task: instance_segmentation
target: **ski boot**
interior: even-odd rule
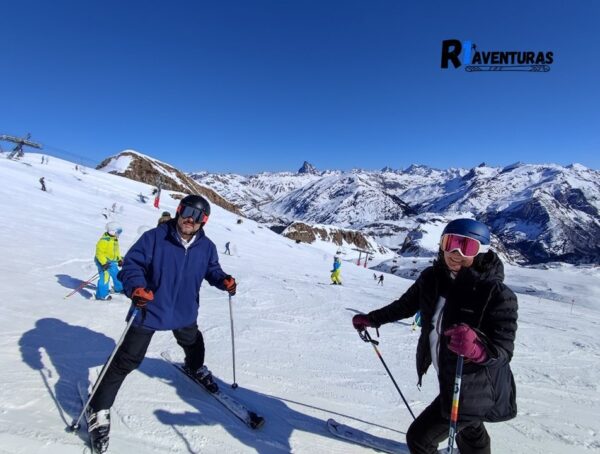
[[[208,392],[214,393],[218,391],[218,384],[214,380],[210,371],[206,366],[203,366],[197,370],[193,372],[189,367],[185,366],[183,367],[189,375],[200,384],[206,388]]]
[[[90,409],[87,415],[87,419],[88,431],[94,454],[95,453],[103,453],[107,451],[109,442],[110,420],[110,409],[100,410],[96,412]]]
[[[103,298],[95,297],[96,300],[101,301],[108,301],[112,300],[112,296],[111,295],[107,295],[107,296]]]

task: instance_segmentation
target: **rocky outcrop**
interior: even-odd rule
[[[162,189],[190,194],[198,194],[207,198],[210,202],[236,214],[241,215],[238,207],[228,201],[213,190],[205,186],[201,185],[184,173],[168,164],[153,159],[149,157],[133,151],[124,151],[118,155],[107,158],[96,168],[99,170],[105,170],[112,174],[120,175],[126,178],[156,186],[160,185]],[[124,158],[129,158],[129,163],[125,169],[113,170],[109,170],[112,162]]]
[[[312,244],[317,239],[324,241],[330,242],[338,246],[347,245],[352,245],[359,249],[373,251],[377,250],[382,253],[386,253],[386,249],[376,244],[374,241],[358,231],[342,229],[326,226],[313,226],[299,222],[294,222],[287,227],[281,234],[286,237],[296,241]]]
[[[319,173],[318,171],[313,165],[306,161],[305,160],[302,166],[298,171],[299,174],[309,174],[318,175]]]

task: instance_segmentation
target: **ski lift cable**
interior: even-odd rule
[[[31,134],[29,133],[26,138],[22,138],[15,136],[5,135],[7,134],[0,135],[0,140],[4,140],[17,143],[21,143],[22,145],[29,146],[40,149],[54,151],[58,156],[62,155],[77,159],[81,163],[85,163],[91,167],[95,167],[98,162],[86,156],[80,154],[74,153],[64,149],[50,145],[37,142],[33,142],[30,140]],[[16,139],[20,139],[19,141],[15,141]]]
[[[49,145],[44,145],[45,149],[51,150],[51,151],[78,159],[81,164],[85,162],[91,167],[95,167],[97,164],[97,162],[88,157],[75,153],[56,147]]]

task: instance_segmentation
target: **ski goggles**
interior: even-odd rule
[[[440,248],[445,252],[452,252],[456,250],[464,257],[474,257],[480,253],[486,253],[489,249],[489,245],[482,245],[478,240],[465,236],[454,234],[444,234],[440,241]]]
[[[200,209],[190,206],[184,205],[180,205],[177,210],[180,217],[185,218],[193,218],[195,223],[205,223],[208,221],[208,217],[204,211]]]

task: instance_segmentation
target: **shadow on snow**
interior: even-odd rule
[[[191,426],[195,427],[220,425],[239,441],[261,453],[287,453],[292,451],[290,441],[293,431],[302,431],[343,442],[329,433],[326,423],[329,416],[320,419],[289,407],[287,403],[341,416],[358,421],[402,433],[396,430],[350,416],[294,401],[253,391],[242,387],[232,390],[229,385],[217,379],[222,390],[261,414],[267,421],[260,430],[253,430],[244,425],[219,403],[165,361],[157,358],[145,358],[138,371],[174,387],[182,400],[197,410],[192,412],[173,413],[159,408],[154,411],[156,418],[163,424],[170,425],[189,453],[194,451],[193,442],[187,439],[181,427]],[[116,345],[113,339],[84,327],[75,326],[54,318],[44,318],[37,321],[35,327],[22,335],[19,344],[23,361],[33,369],[38,370],[45,385],[56,404],[61,417],[67,426],[80,415],[81,409],[77,388],[78,381],[88,382],[89,369],[103,365]],[[43,353],[47,355],[58,376],[54,378]],[[47,378],[57,380],[53,390]]]
[[[55,276],[59,284],[68,289],[73,290],[77,288],[85,282],[87,282],[77,278],[75,278],[65,274],[57,274]],[[88,289],[96,290],[96,285],[90,282],[90,283],[86,285],[77,292],[76,293],[82,296],[87,299],[91,299],[94,295]]]

